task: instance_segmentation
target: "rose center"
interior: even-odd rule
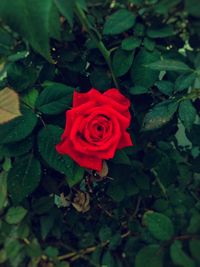
[[[98,131],[102,131],[103,129],[103,127],[99,125],[98,124],[97,129]]]

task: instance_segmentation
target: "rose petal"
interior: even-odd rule
[[[71,141],[69,139],[65,139],[67,140],[63,141],[57,145],[56,146],[56,150],[61,154],[66,154],[68,155],[76,162],[82,167],[98,171],[101,171],[102,167],[102,159],[99,158],[99,157],[88,155],[83,154],[75,150],[73,145]]]
[[[104,93],[103,95],[108,97],[120,104],[128,108],[130,107],[130,100],[122,94],[121,94],[119,90],[115,88],[112,88],[110,89],[105,92]]]
[[[94,101],[100,97],[101,95],[101,93],[97,90],[94,88],[92,88],[92,89],[85,93],[80,93],[76,91],[74,91],[73,100],[73,107],[77,107],[81,105],[90,101]]]
[[[127,132],[125,132],[122,136],[119,143],[117,148],[120,149],[125,148],[123,147],[133,146],[133,144],[129,133]]]

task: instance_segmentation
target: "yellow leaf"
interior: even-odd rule
[[[19,107],[19,98],[16,92],[13,90],[7,87],[0,91],[0,124],[7,122],[21,115],[21,113]]]

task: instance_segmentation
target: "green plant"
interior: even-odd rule
[[[200,2],[196,0],[80,0],[0,0],[0,96],[5,97],[5,90],[12,94],[7,110],[4,102],[0,99],[0,112],[6,112],[7,119],[1,115],[0,137],[0,266],[7,267],[74,267],[78,266],[137,267],[200,267],[200,167],[200,156],[199,152],[200,138],[199,104],[200,88]],[[61,156],[55,151],[55,146],[59,141],[65,125],[65,111],[72,106],[72,97],[74,89],[85,92],[93,87],[103,92],[112,87],[118,88],[131,102],[132,121],[130,131],[135,146],[118,151],[113,159],[105,162],[102,172],[97,173],[81,168],[67,156]],[[20,100],[20,111],[17,107]]]

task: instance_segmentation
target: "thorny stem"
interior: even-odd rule
[[[110,53],[106,48],[104,44],[100,39],[99,35],[96,30],[96,29],[93,30],[85,14],[81,8],[79,6],[77,2],[75,5],[75,12],[85,30],[88,32],[91,38],[94,42],[100,51],[104,58],[108,66],[114,83],[116,88],[119,88],[119,86],[113,70],[111,61],[110,57]]]

